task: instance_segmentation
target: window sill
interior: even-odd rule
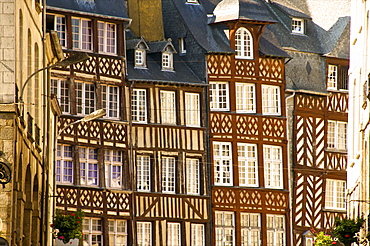
[[[324,209],[321,211],[325,212],[337,212],[335,213],[339,212],[342,213],[346,213],[346,209],[344,208],[322,208]]]

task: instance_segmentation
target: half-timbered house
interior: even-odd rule
[[[292,245],[312,245],[315,236],[312,232],[327,231],[332,228],[335,217],[344,218],[346,211],[346,185],[347,151],[346,141],[348,100],[348,66],[349,44],[349,12],[347,7],[350,1],[344,1],[335,5],[328,2],[319,4],[315,1],[295,1],[276,0],[270,1],[267,5],[279,23],[268,26],[266,32],[274,35],[277,45],[283,48],[292,59],[286,64],[286,77],[287,83],[286,92],[289,140],[289,164],[292,168],[290,183],[292,190],[291,194],[292,206]],[[330,18],[326,18],[323,13],[330,9]]]
[[[57,97],[62,110],[59,126],[58,145],[55,151],[56,157],[54,178],[56,182],[56,209],[63,209],[66,213],[80,209],[86,214],[83,223],[84,240],[90,245],[124,245],[127,241],[129,231],[127,222],[130,218],[131,196],[130,168],[128,159],[127,102],[128,90],[125,83],[126,70],[125,65],[125,31],[130,22],[126,12],[124,1],[77,1],[73,0],[63,1],[57,1],[49,0],[47,4],[46,24],[48,29],[57,32],[62,46],[65,58],[74,53],[84,52],[91,56],[88,60],[66,68],[54,69],[51,74],[51,91]],[[88,115],[98,109],[104,109],[107,113],[102,119],[85,122],[75,122]]]
[[[209,85],[208,97],[210,114],[209,115],[210,153],[212,208],[212,245],[289,245],[290,240],[289,221],[289,192],[285,106],[284,94],[285,88],[285,62],[289,55],[262,37],[266,26],[278,22],[270,14],[263,2],[257,1],[190,1],[168,0],[163,4],[165,24],[165,31],[176,42],[176,47],[182,48],[186,43],[186,52],[183,56],[200,76],[206,77]],[[179,12],[179,17],[170,14]]]

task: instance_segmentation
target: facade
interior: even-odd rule
[[[47,46],[45,42],[50,41],[50,36],[45,31],[42,24],[42,7],[40,1],[0,1],[1,32],[0,37],[0,144],[1,199],[0,228],[1,234],[0,245],[48,245],[50,241],[50,230],[45,225],[50,223],[51,215],[51,199],[49,192],[52,185],[49,179],[52,168],[51,160],[53,144],[52,139],[56,127],[55,123],[58,109],[56,101],[51,99],[47,91],[47,79],[46,72],[33,73],[46,66],[51,65],[54,57],[53,53],[49,53],[51,60],[47,59],[45,50]]]
[[[349,107],[348,136],[348,164],[349,164],[347,177],[348,187],[348,215],[354,219],[360,216],[364,217],[366,221],[366,225],[360,235],[364,245],[368,243],[367,235],[369,230],[369,224],[368,220],[369,214],[369,179],[368,175],[369,171],[369,77],[368,56],[369,52],[367,47],[369,27],[368,26],[368,17],[369,7],[366,2],[351,1],[351,49],[350,57],[351,61],[349,71]]]
[[[286,106],[288,121],[288,139],[289,145],[288,156],[290,171],[292,245],[312,245],[314,237],[311,231],[328,231],[332,227],[336,217],[343,218],[346,214],[347,203],[346,194],[347,147],[348,95],[349,39],[349,20],[348,1],[344,1],[334,6],[328,2],[318,4],[314,1],[291,1],[278,0],[267,3],[269,8],[279,23],[267,27],[266,33],[273,33],[277,46],[283,48],[292,59],[285,65],[286,87]],[[330,19],[324,18],[323,10],[331,9]]]

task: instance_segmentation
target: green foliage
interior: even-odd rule
[[[316,236],[314,243],[314,246],[331,246],[336,244],[336,241],[333,241],[330,235],[326,234],[323,233],[325,232],[319,232]]]
[[[366,221],[362,218],[357,218],[356,220],[350,219],[345,219],[347,218],[342,219],[336,218],[334,225],[334,229],[332,232],[332,236],[336,238],[345,245],[351,245],[351,243],[356,242],[357,242],[356,232],[357,234],[363,226],[363,223]]]
[[[82,222],[84,217],[84,213],[80,210],[73,213],[68,214],[64,214],[61,210],[56,210],[55,216],[54,217],[53,224],[50,225],[53,229],[55,237],[62,241],[66,244],[67,243],[72,239],[82,239]]]

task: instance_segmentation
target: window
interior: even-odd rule
[[[205,246],[204,226],[203,224],[196,224],[192,223],[191,226],[191,245],[194,246]]]
[[[245,28],[240,28],[236,31],[235,38],[235,42],[236,58],[242,58],[253,59],[253,39],[251,34],[249,30]]]
[[[133,89],[132,96],[132,106],[131,104],[132,110],[132,120],[133,122],[142,123],[146,123],[147,121],[147,105],[146,99],[147,101],[146,94],[146,90],[144,89]]]
[[[167,193],[175,193],[175,158],[173,157],[162,157],[162,192]]]
[[[84,218],[83,223],[83,239],[90,245],[102,246],[103,245],[102,236],[102,223],[101,219],[93,218]]]
[[[347,124],[346,122],[334,121],[328,121],[327,140],[327,147],[329,148],[341,150],[346,150],[346,140]]]
[[[111,23],[99,22],[98,23],[98,30],[99,48],[99,52],[109,53],[114,54],[116,53],[116,24]]]
[[[239,179],[239,185],[242,186],[254,186],[254,187],[258,186],[258,173],[257,150],[257,146],[254,144],[250,144],[238,143],[238,157]]]
[[[146,67],[146,62],[144,61],[146,61],[145,57],[146,53],[144,50],[135,50],[135,67]]]
[[[326,179],[326,183],[325,204],[325,208],[330,209],[334,209],[345,210],[345,196],[346,182],[341,180]]]
[[[162,69],[165,70],[173,70],[173,57],[172,53],[163,53],[162,56]]]
[[[199,159],[195,159],[187,158],[186,161],[186,174],[187,190],[187,194],[199,194],[200,192],[200,184],[199,165]]]
[[[69,100],[70,96],[69,85],[69,81],[61,79],[51,79],[51,93],[55,95],[57,95],[56,96],[61,107],[62,112],[65,113],[69,113],[70,111],[70,102]]]
[[[328,71],[327,88],[330,89],[337,89],[337,83],[338,67],[335,65],[330,65],[329,63],[328,67]]]
[[[72,44],[73,48],[78,49],[90,51],[92,50],[92,21],[87,19],[76,18],[72,18]]]
[[[304,34],[304,20],[302,19],[293,18],[292,20],[292,24],[291,27],[292,33],[300,34]]]
[[[270,246],[285,246],[285,217],[282,215],[268,215],[266,216],[267,224],[267,245]]]
[[[266,115],[280,115],[280,87],[278,86],[262,85],[262,113]]]
[[[176,124],[176,119],[175,100],[175,92],[173,91],[160,91],[161,109],[161,120],[163,124]]]
[[[83,147],[79,147],[79,155],[80,167],[81,185],[93,185],[97,186],[99,184],[98,181],[99,176],[98,175],[99,172],[98,167],[98,154],[97,149]]]
[[[224,82],[217,82],[215,83],[210,83],[210,109],[213,110],[224,111],[229,110],[229,92],[228,83]]]
[[[197,4],[198,4],[198,0],[186,0],[186,3]]]
[[[184,53],[185,55],[187,51],[186,50],[186,45],[185,38],[180,38],[178,39],[179,45],[179,53],[184,55]]]
[[[283,182],[282,161],[282,150],[280,146],[278,146],[264,145],[264,165],[265,183],[265,187],[270,188],[283,188]]]
[[[254,113],[256,112],[255,105],[255,86],[254,84],[240,83],[236,83],[236,108],[237,112],[248,113]]]
[[[250,213],[241,213],[241,234],[242,246],[256,246],[260,245],[260,232],[261,228],[260,219],[260,214]]]
[[[199,94],[197,93],[185,93],[185,102],[186,120],[186,125],[189,126],[200,126],[200,111],[199,98]]]
[[[151,172],[150,163],[150,156],[140,155],[139,154],[136,158],[136,164],[137,178],[136,176],[137,182],[137,190],[140,191],[150,191],[150,176]]]
[[[127,221],[123,220],[108,220],[109,238],[109,246],[126,246],[127,244]]]
[[[56,172],[56,182],[61,183],[73,184],[73,155],[72,146],[68,145],[64,145],[58,144],[57,147],[57,151]]]
[[[101,86],[102,92],[102,106],[105,110],[106,111],[106,115],[105,117],[109,118],[113,118],[117,119],[119,116],[118,112],[119,98],[119,92],[118,94],[119,88],[116,86],[107,85],[103,85]]]
[[[216,185],[231,185],[233,184],[232,179],[232,158],[231,143],[221,142],[214,142],[213,145],[214,167],[214,181]]]
[[[95,88],[94,84],[90,83],[88,83],[76,82],[76,100],[77,114],[80,115],[87,115],[95,111]]]
[[[58,35],[60,41],[60,45],[63,47],[67,47],[66,20],[65,16],[59,15],[49,15],[49,13],[46,17],[46,21],[47,29],[56,31]]]
[[[234,217],[234,213],[232,212],[224,212],[216,211],[215,214],[215,234],[216,246],[235,246],[234,237],[235,224]]]
[[[327,89],[338,90],[348,90],[348,66],[337,65],[329,64],[327,68],[328,72],[327,77]]]
[[[167,223],[167,245],[176,246],[182,245],[181,244],[181,232],[180,223]]]
[[[104,160],[105,166],[105,173],[106,185],[107,187],[120,188],[122,185],[122,160],[123,162],[122,155],[122,151],[114,150],[105,150]]]
[[[151,222],[137,222],[137,238],[138,246],[151,246],[152,236],[152,229]]]

